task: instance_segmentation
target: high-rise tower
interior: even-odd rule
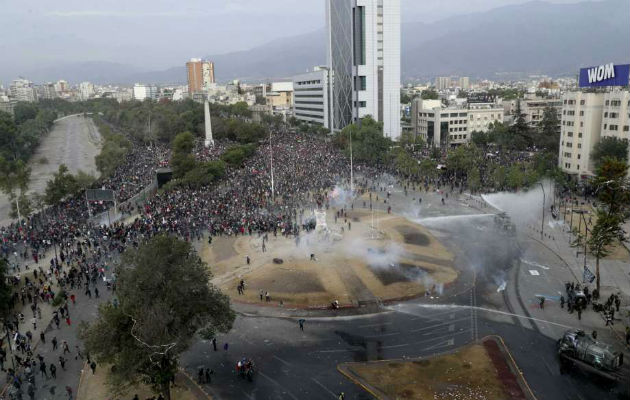
[[[400,135],[400,59],[401,55],[400,14],[400,0],[326,0],[326,11],[328,35],[328,64],[331,82],[329,96],[331,100],[331,110],[334,130],[340,130],[359,118],[370,115],[376,120],[382,122],[384,135],[393,139],[398,139]]]

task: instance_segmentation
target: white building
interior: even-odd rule
[[[563,104],[562,103],[562,99],[550,98],[542,98],[535,96],[520,99],[521,113],[528,124],[532,126],[537,126],[542,121],[545,109],[549,107],[555,108],[560,119]],[[503,100],[502,102],[507,122],[513,122],[515,118],[515,113],[519,99],[513,99],[511,100]]]
[[[470,142],[473,131],[485,132],[489,130],[490,124],[503,121],[503,108],[492,103],[473,103],[463,107],[443,107],[441,100],[429,100],[415,99],[412,103],[412,132],[421,137],[430,146],[440,147],[461,145]]]
[[[590,156],[594,146],[599,142],[603,125],[604,93],[586,93],[577,91],[567,93],[563,96],[562,101],[561,141],[559,151],[559,166],[566,172],[572,175],[585,177],[594,175],[594,166]]]
[[[133,88],[133,98],[136,100],[143,101],[146,99],[157,100],[159,92],[157,87],[153,85],[148,85],[136,83]]]
[[[329,89],[331,103],[332,129],[337,131],[365,116],[370,115],[376,120],[382,122],[384,135],[393,139],[398,139],[400,135],[400,62],[401,54],[400,0],[326,0],[326,7],[328,42],[328,64],[332,84]]]
[[[37,99],[35,89],[32,82],[28,80],[20,78],[13,81],[9,89],[10,94],[13,99],[19,102],[35,102]]]
[[[438,91],[447,89],[451,87],[451,83],[452,83],[451,77],[437,77],[436,79],[435,86]]]
[[[79,84],[79,91],[80,99],[83,100],[87,100],[93,97],[95,93],[93,84],[89,82],[83,82]]]
[[[331,123],[330,117],[329,92],[329,78],[328,69],[323,67],[315,67],[314,71],[293,77],[294,98],[293,113],[294,117],[299,120],[304,122],[321,125],[326,128],[330,129]]]
[[[469,77],[460,77],[459,80],[459,88],[461,88],[463,90],[468,90],[470,87],[470,81]]]

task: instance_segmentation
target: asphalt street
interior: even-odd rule
[[[68,167],[69,171],[74,174],[81,170],[87,173],[98,176],[94,157],[98,154],[100,147],[100,135],[91,118],[85,118],[80,115],[73,115],[58,119],[50,133],[43,138],[41,143],[29,162],[29,166],[32,171],[29,186],[29,193],[44,193],[47,183],[58,169],[59,165],[64,164]],[[9,215],[11,208],[8,197],[4,193],[0,193],[0,224],[5,225],[11,222]]]
[[[371,395],[345,378],[335,367],[344,362],[423,357],[450,351],[488,335],[499,335],[504,339],[537,399],[588,399],[617,398],[624,388],[578,371],[561,375],[555,347],[556,340],[566,329],[586,326],[573,315],[569,315],[551,300],[547,309],[538,311],[537,294],[542,293],[551,299],[572,277],[564,265],[541,244],[532,240],[524,233],[512,236],[495,229],[494,217],[480,204],[450,198],[443,207],[438,206],[442,194],[422,193],[425,210],[419,210],[413,205],[418,200],[403,195],[401,190],[394,190],[391,202],[393,209],[426,226],[456,254],[456,262],[463,271],[463,280],[437,298],[426,298],[385,306],[381,314],[336,318],[306,318],[304,332],[300,331],[296,318],[267,317],[239,315],[232,332],[219,338],[216,353],[209,341],[199,341],[182,358],[181,363],[193,377],[199,368],[212,368],[215,372],[212,383],[203,387],[217,399],[334,399],[341,391],[350,399],[370,399]],[[235,373],[236,362],[244,357],[252,359],[257,367],[253,383],[242,379]],[[602,328],[603,339],[613,340],[612,336]],[[530,268],[542,271],[536,276],[529,273]],[[227,352],[223,348],[225,342],[229,344]]]

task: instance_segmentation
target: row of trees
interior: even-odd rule
[[[35,151],[40,142],[42,137],[48,132],[56,118],[56,113],[47,109],[39,108],[37,104],[20,102],[14,107],[14,116],[5,112],[0,112],[0,157],[13,162],[18,160],[27,161]]]

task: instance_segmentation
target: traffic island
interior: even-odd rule
[[[214,238],[212,243],[200,243],[200,256],[207,262],[214,277],[213,282],[235,302],[264,305],[280,305],[296,308],[326,308],[336,299],[339,305],[355,307],[376,302],[412,298],[429,294],[441,294],[443,289],[458,278],[453,255],[425,228],[398,215],[362,210],[347,211],[347,217],[335,218],[335,211],[328,210],[328,227],[321,231],[302,232],[299,239],[292,236],[286,237],[280,232],[267,234],[264,246],[262,237],[256,234]],[[245,285],[244,290],[237,289],[242,281]]]
[[[416,359],[373,361],[365,363],[346,363],[338,365],[338,370],[349,379],[369,392],[378,399],[432,399],[436,400],[457,399],[473,399],[494,400],[513,399],[534,400],[535,398],[501,339],[497,337],[486,337],[479,343],[472,344],[451,352],[435,356]]]

